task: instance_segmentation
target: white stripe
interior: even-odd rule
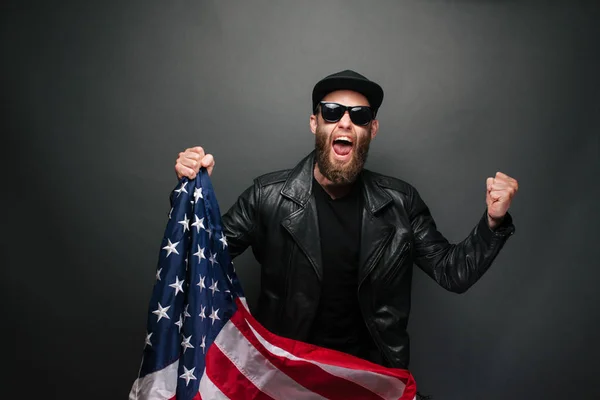
[[[136,400],[140,399],[147,400],[167,400],[172,398],[176,393],[178,362],[177,360],[163,369],[147,375],[142,378],[136,379],[129,394],[129,400]]]
[[[213,344],[217,346],[223,353],[238,369],[242,374],[264,393],[275,399],[287,400],[291,399],[298,400],[315,400],[324,398],[302,386],[278,369],[259,352],[244,336],[230,320],[223,328],[218,335]]]
[[[247,311],[249,314],[250,312],[249,307],[248,305],[245,297],[238,297],[238,298],[244,307]]]
[[[353,382],[381,396],[385,399],[396,400],[401,397],[405,389],[405,384],[400,379],[375,372],[363,370],[359,370],[326,364],[308,359],[300,358],[272,344],[265,339],[248,323],[254,334],[259,341],[268,351],[277,356],[286,358],[292,360],[306,362],[318,366],[329,373],[340,378]]]
[[[210,379],[207,375],[205,371],[200,381],[199,392],[203,400],[229,400],[229,398],[218,389]]]

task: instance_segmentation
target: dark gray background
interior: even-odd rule
[[[292,166],[313,147],[314,139],[308,128],[311,86],[325,75],[350,67],[381,83],[386,95],[379,115],[381,130],[372,145],[368,168],[407,180],[418,188],[442,230],[451,241],[462,240],[484,211],[485,179],[499,170],[519,179],[520,190],[511,209],[517,230],[487,275],[465,295],[448,294],[420,271],[414,277],[413,312],[409,327],[412,338],[412,371],[421,390],[435,399],[527,399],[598,398],[600,312],[598,245],[598,154],[600,58],[598,8],[593,2],[530,4],[495,1],[434,1],[220,2],[215,0],[176,3],[153,1],[90,4],[86,2],[4,3],[1,8],[3,180],[9,192],[2,197],[6,224],[3,230],[2,316],[5,344],[3,396],[18,391],[20,398],[83,398],[92,399],[125,398],[138,370],[145,332],[146,314],[160,244],[169,208],[168,195],[177,183],[173,168],[178,151],[201,144],[218,160],[213,178],[222,212],[229,207],[255,175]],[[251,303],[256,297],[258,266],[247,252],[236,264]]]

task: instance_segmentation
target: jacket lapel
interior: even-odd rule
[[[282,225],[290,234],[298,246],[308,258],[320,281],[323,275],[321,252],[321,244],[318,223],[318,218],[315,200],[312,195],[312,186],[314,162],[314,150],[298,164],[292,171],[281,191],[282,195],[297,203],[300,207],[282,221]]]
[[[361,241],[359,255],[359,261],[358,278],[359,286],[372,270],[382,254],[393,235],[395,230],[394,226],[387,222],[380,211],[392,202],[391,196],[387,193],[375,182],[375,178],[368,170],[364,170],[362,174],[363,184],[363,191],[365,202],[365,206],[363,210],[362,218]]]
[[[316,206],[314,199],[310,199],[304,208],[300,208],[282,221],[282,225],[290,234],[298,246],[304,253],[309,260],[315,271],[320,281],[322,280],[322,268],[321,247]]]

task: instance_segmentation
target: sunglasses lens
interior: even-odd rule
[[[372,119],[372,113],[369,107],[355,107],[350,110],[350,116],[353,123],[357,125],[367,125]]]
[[[335,122],[339,121],[345,112],[344,108],[339,105],[331,103],[323,103],[322,106],[322,116],[325,121],[330,122]]]
[[[323,102],[321,105],[321,113],[324,120],[328,122],[336,122],[341,119],[346,111],[346,107],[336,103],[327,103]],[[366,106],[357,106],[349,109],[350,118],[354,124],[363,126],[368,124],[373,118],[372,110]]]

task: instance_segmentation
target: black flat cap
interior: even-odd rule
[[[312,101],[313,105],[312,112],[314,113],[318,104],[327,94],[337,90],[350,90],[358,92],[364,95],[367,99],[375,114],[381,105],[383,100],[383,90],[380,85],[368,79],[364,76],[352,70],[345,70],[327,76],[318,82],[315,86],[312,93]]]

